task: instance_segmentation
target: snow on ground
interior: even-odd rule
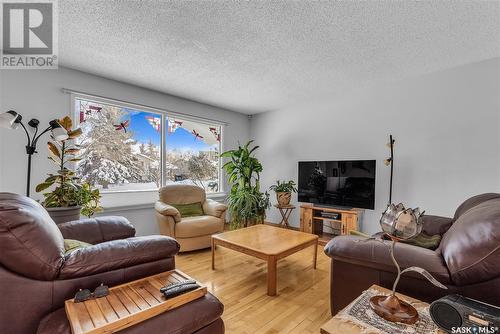
[[[137,183],[117,184],[113,184],[109,185],[107,189],[104,189],[101,185],[96,187],[102,192],[108,192],[127,191],[150,190],[158,190],[158,186],[153,182],[148,183]],[[167,180],[166,183],[167,185],[176,183],[177,184],[196,184],[190,180],[186,180],[175,182],[171,180]],[[204,186],[207,193],[215,192],[208,188],[208,184],[211,182],[217,182],[217,180],[210,180],[206,181],[202,181],[203,186]]]

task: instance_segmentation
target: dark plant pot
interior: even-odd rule
[[[61,224],[70,221],[79,220],[80,216],[81,206],[73,206],[71,207],[64,207],[46,208],[50,216],[54,221],[57,224]]]
[[[277,192],[276,195],[278,203],[281,206],[286,206],[290,204],[291,197],[291,193],[289,192]]]

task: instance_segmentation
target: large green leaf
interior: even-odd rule
[[[35,190],[37,191],[35,192],[39,192],[43,191],[48,188],[54,184],[54,181],[50,182],[44,182],[37,185]]]

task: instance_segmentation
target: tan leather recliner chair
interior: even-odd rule
[[[172,184],[159,189],[159,201],[156,202],[155,207],[157,220],[161,234],[173,237],[179,242],[181,252],[207,248],[211,246],[211,235],[218,233],[223,231],[225,222],[225,213],[227,209],[227,205],[206,198],[206,194],[204,189],[194,185],[176,184]],[[179,211],[170,204],[188,204],[201,202],[202,204],[204,215],[191,217],[182,217]]]

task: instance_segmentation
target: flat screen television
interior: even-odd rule
[[[375,186],[376,164],[376,160],[360,160],[358,161],[300,161],[298,164],[298,201],[328,206],[356,208],[374,209],[375,199]]]

